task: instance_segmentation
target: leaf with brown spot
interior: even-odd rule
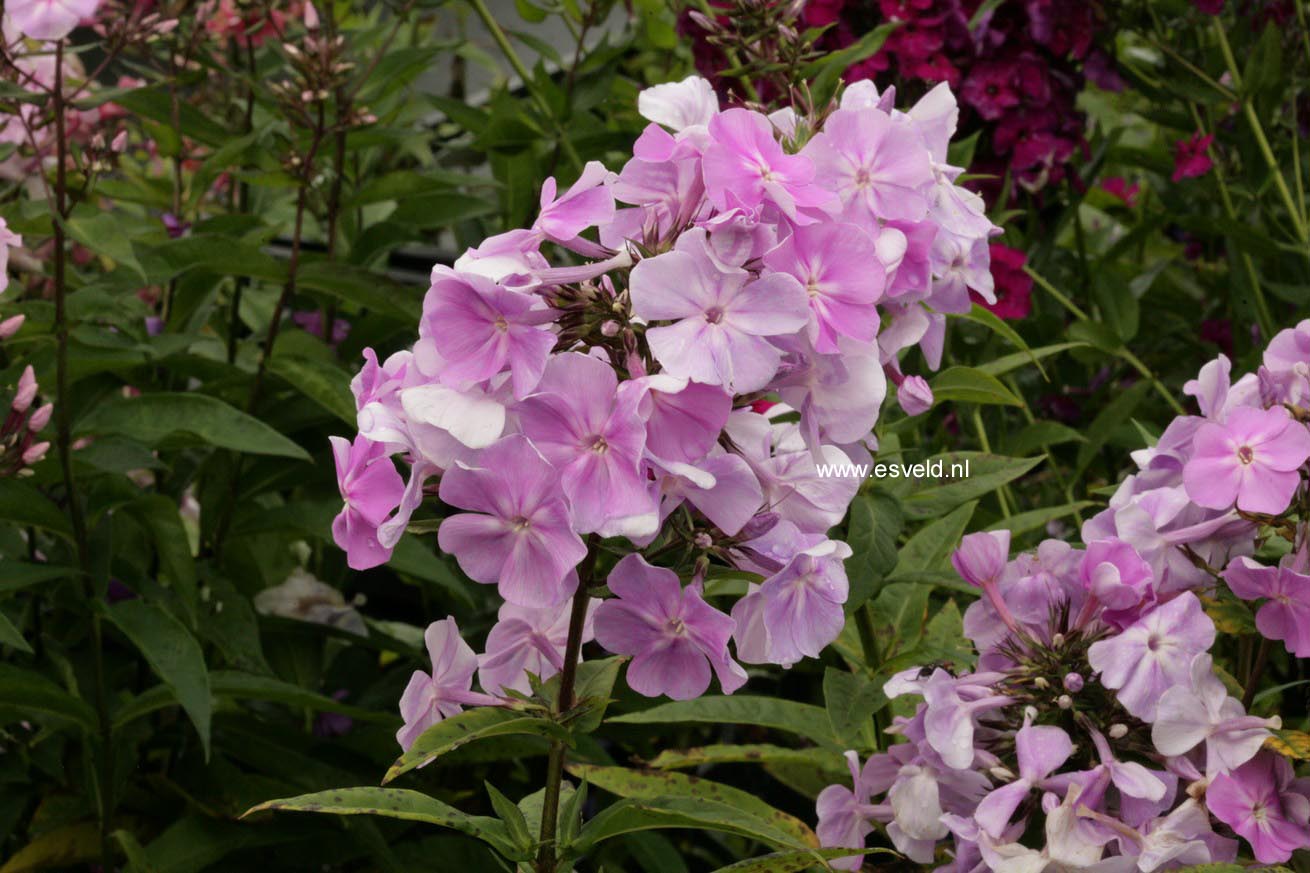
[[[569,731],[557,723],[511,709],[495,707],[478,707],[460,713],[437,723],[420,735],[407,752],[397,759],[383,779],[383,784],[387,784],[406,772],[425,765],[445,754],[480,739],[508,735],[540,735],[570,741]]]

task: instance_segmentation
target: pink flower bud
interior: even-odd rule
[[[24,464],[28,466],[34,465],[43,459],[50,446],[49,441],[43,441],[34,444],[24,451],[21,457]]]
[[[1069,672],[1063,679],[1063,687],[1070,692],[1077,693],[1083,689],[1085,682],[1084,678],[1078,673],[1074,672]]]
[[[306,28],[310,30],[314,30],[318,29],[320,21],[317,11],[313,3],[306,2],[304,6],[303,15],[303,23]]]
[[[21,414],[27,411],[35,398],[38,386],[32,366],[28,365],[23,372],[19,380],[16,394],[12,403],[12,410]]]
[[[932,407],[934,400],[933,392],[925,379],[916,375],[906,376],[897,389],[897,401],[906,414],[910,416],[915,416],[925,412]]]
[[[951,557],[952,565],[965,581],[980,588],[995,584],[1007,565],[1011,533],[1007,530],[972,533],[963,537],[958,548]]]
[[[36,433],[43,429],[49,423],[53,410],[53,403],[47,403],[34,411],[28,420],[27,426],[30,432]]]
[[[0,340],[8,339],[17,333],[25,321],[25,315],[20,314],[11,317],[0,322]]]
[[[115,135],[111,143],[110,147],[113,152],[121,154],[125,151],[127,142],[127,130],[125,129]]]

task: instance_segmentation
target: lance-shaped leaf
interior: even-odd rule
[[[95,712],[87,703],[73,695],[39,673],[5,664],[0,664],[0,708],[20,713],[43,723],[48,721],[60,724],[72,723],[88,731],[93,730],[96,722]]]
[[[830,848],[805,851],[777,852],[755,858],[746,859],[718,869],[713,873],[799,873],[814,868],[824,861],[855,855],[864,855],[876,853],[896,855],[896,853],[884,848],[864,849],[859,850]]]
[[[689,722],[720,724],[726,723],[754,725],[779,729],[809,738],[820,744],[833,745],[837,740],[832,734],[825,711],[820,707],[788,700],[746,695],[708,696],[692,700],[671,702],[609,719],[611,723],[648,724]]]
[[[503,822],[495,818],[467,814],[454,807],[416,791],[375,787],[358,787],[325,791],[288,798],[271,800],[254,807],[243,814],[243,818],[259,812],[275,810],[346,815],[375,815],[425,823],[455,830],[486,842],[507,858],[518,859],[520,854]]]
[[[470,709],[437,723],[420,735],[408,751],[395,762],[385,775],[382,784],[387,784],[405,773],[422,766],[447,753],[483,738],[520,734],[547,736],[562,740],[569,741],[569,732],[558,723],[513,709],[487,706]]]

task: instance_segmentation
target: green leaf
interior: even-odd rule
[[[925,484],[901,499],[907,518],[919,520],[939,518],[946,512],[969,500],[983,496],[1024,475],[1044,461],[1045,457],[1015,458],[976,452],[958,452],[929,459],[930,471],[939,469],[943,475],[940,479],[922,480]],[[962,465],[965,472],[962,478],[948,475]]]
[[[725,867],[718,868],[714,873],[800,873],[820,865],[827,868],[823,861],[859,855],[866,855],[875,853],[896,854],[886,848],[858,849],[830,849],[779,852],[740,861]]]
[[[298,272],[298,287],[304,290],[318,292],[338,301],[348,303],[410,323],[416,322],[421,314],[422,295],[412,288],[402,285],[387,277],[364,268],[338,262],[317,261],[304,264]]]
[[[734,787],[678,772],[637,770],[621,767],[609,767],[575,764],[568,767],[569,772],[595,786],[624,798],[642,799],[680,797],[723,804],[754,816],[771,828],[787,834],[803,845],[818,846],[818,840],[811,828],[800,820],[771,806],[754,794]]]
[[[32,526],[72,540],[72,527],[67,517],[54,502],[30,484],[17,478],[0,478],[0,520],[23,526]],[[0,576],[7,581],[10,577],[6,570]]]
[[[980,324],[988,328],[1025,354],[1028,360],[1036,366],[1044,379],[1049,379],[1038,358],[1019,334],[1004,321],[990,311],[974,302],[970,311],[956,316],[958,318]]]
[[[69,237],[94,252],[110,259],[118,264],[131,270],[143,282],[148,281],[146,274],[136,256],[124,216],[108,211],[97,211],[90,214],[79,211],[67,218],[65,224]]]
[[[35,564],[3,559],[0,563],[0,596],[22,590],[41,583],[57,581],[77,576],[79,571],[72,567],[47,564]],[[0,480],[0,493],[5,489],[3,483],[11,480]]]
[[[152,539],[161,569],[168,579],[176,588],[186,607],[188,619],[194,626],[198,607],[198,588],[194,560],[191,554],[189,538],[180,516],[177,501],[160,494],[146,494],[129,504],[125,510],[140,522]]]
[[[867,748],[874,745],[874,737],[872,733],[872,715],[885,700],[879,684],[872,682],[866,676],[827,666],[824,673],[823,686],[825,704],[832,729],[842,746],[853,748]]]
[[[526,856],[530,854],[533,843],[533,837],[529,830],[527,820],[522,810],[493,785],[487,781],[485,788],[492,805],[500,820],[504,823],[510,838],[522,854]],[[538,815],[538,829],[540,825],[540,809]]]
[[[393,724],[398,720],[394,714],[353,706],[292,683],[271,677],[255,675],[238,671],[214,671],[209,675],[213,697],[240,700],[263,700],[316,711],[344,714],[359,721]],[[125,702],[114,714],[113,725],[118,727],[144,716],[177,703],[177,699],[171,688],[165,684],[150,689]]]
[[[331,790],[264,802],[247,811],[242,817],[269,810],[307,812],[343,815],[373,815],[425,823],[455,830],[484,841],[508,858],[518,859],[519,852],[502,821],[490,817],[469,815],[447,804],[416,791],[375,787],[359,787]]]
[[[58,868],[66,868],[92,861],[98,857],[100,849],[99,829],[95,822],[84,822],[56,827],[42,832],[9,858],[0,869],[0,873],[29,873]]]
[[[435,724],[418,737],[408,751],[399,757],[383,777],[384,785],[404,774],[460,747],[487,737],[511,735],[539,735],[564,740],[570,738],[567,731],[558,723],[511,709],[495,707],[480,707],[467,710]]]
[[[1085,429],[1086,442],[1081,445],[1070,479],[1075,481],[1079,479],[1118,427],[1131,419],[1134,412],[1150,388],[1150,382],[1142,380],[1120,393],[1109,402]]]
[[[1084,442],[1085,438],[1082,433],[1062,423],[1046,420],[1040,420],[1030,423],[1005,443],[1005,448],[1010,454],[1018,456],[1049,446],[1072,442]]]
[[[603,721],[619,671],[626,658],[616,656],[595,661],[585,661],[578,666],[575,684],[575,694],[579,707],[585,707],[584,713],[569,724],[571,731],[584,734],[594,732]]]
[[[995,377],[979,369],[957,366],[946,369],[936,376],[931,383],[935,405],[947,402],[963,402],[994,405],[1022,406],[1022,402],[1003,384]]]
[[[131,832],[119,829],[113,832],[112,836],[122,850],[127,862],[126,873],[159,873],[158,869],[150,863],[143,848]]]
[[[881,24],[865,33],[854,43],[838,51],[827,53],[819,60],[813,62],[803,69],[803,76],[811,81],[810,89],[821,101],[831,95],[842,73],[854,65],[875,55],[881,48],[892,31],[899,26],[899,22],[892,21]]]
[[[87,704],[39,673],[5,664],[0,664],[0,708],[16,711],[42,722],[48,718],[60,724],[73,724],[91,732],[96,726],[96,712]]]
[[[640,724],[653,724],[687,722],[718,724],[747,724],[779,729],[809,738],[820,744],[831,745],[836,741],[830,730],[826,712],[817,706],[776,698],[745,695],[709,696],[687,701],[675,701],[656,705],[647,709],[609,719],[609,723]]]
[[[899,502],[893,497],[883,494],[858,494],[851,505],[847,534],[847,541],[852,550],[852,556],[844,561],[850,588],[845,608],[845,613],[850,614],[878,592],[883,580],[897,562],[897,540],[904,525],[904,518]]]
[[[299,446],[265,423],[213,397],[196,393],[155,392],[129,398],[115,397],[96,406],[78,421],[76,430],[79,435],[96,434],[114,434],[132,437],[153,446],[180,440],[187,443],[203,443],[244,453],[276,456],[308,461],[310,456]]]
[[[967,527],[977,505],[975,500],[952,511],[946,516],[931,523],[918,531],[901,548],[897,565],[891,576],[892,580],[911,572],[937,570],[946,566],[950,553],[954,550]]]
[[[350,374],[331,362],[308,357],[285,355],[274,355],[269,361],[268,368],[273,373],[330,413],[353,427],[356,423],[356,411],[354,398],[349,387]]]
[[[722,744],[705,746],[682,750],[666,749],[646,764],[653,769],[685,769],[723,763],[745,763],[749,762],[793,764],[818,768],[832,759],[832,752],[826,749],[806,748],[799,749],[767,744],[744,744],[740,745]]]
[[[209,750],[212,703],[210,681],[202,649],[188,629],[170,614],[158,606],[139,599],[123,601],[112,606],[102,608],[109,619],[140,651],[153,671],[171,688],[177,700],[196,727],[207,759]]]
[[[32,653],[32,649],[25,640],[19,630],[4,613],[0,611],[0,646],[7,646],[26,653]]]
[[[604,809],[584,825],[568,852],[571,856],[584,855],[601,842],[625,834],[647,830],[676,828],[717,831],[750,838],[766,844],[792,849],[809,849],[807,845],[799,844],[789,834],[775,830],[757,817],[728,804],[694,797],[626,798]]]
[[[1062,518],[1069,518],[1072,524],[1075,514],[1083,510],[1098,505],[1092,501],[1077,501],[1072,503],[1051,507],[1047,507],[1016,514],[1007,519],[1003,519],[989,526],[986,530],[1008,530],[1016,536],[1044,527],[1048,522]]]
[[[985,374],[998,377],[1034,361],[1044,359],[1074,348],[1086,347],[1088,344],[1084,342],[1062,342],[1004,356],[979,364],[976,369]]]

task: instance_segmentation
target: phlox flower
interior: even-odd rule
[[[1276,514],[1287,508],[1300,481],[1299,469],[1310,457],[1310,430],[1294,420],[1284,408],[1276,407],[1268,410],[1243,408],[1233,410],[1223,423],[1207,422],[1198,428],[1193,439],[1193,455],[1184,468],[1183,477],[1188,496],[1198,505],[1216,509],[1236,508],[1250,512]]]
[[[660,84],[644,89],[638,96],[638,112],[645,118],[677,132],[690,127],[708,125],[719,111],[719,100],[710,82],[703,78],[692,75],[680,82]]]
[[[578,582],[572,571],[587,553],[583,543],[570,526],[568,505],[561,494],[559,474],[523,435],[509,435],[478,454],[476,467],[456,466],[445,472],[440,485],[440,498],[446,504],[472,511],[454,515],[442,521],[437,534],[440,549],[455,556],[461,568],[473,581],[497,585],[502,596],[509,602],[525,607],[540,608],[558,604],[572,594]]]
[[[8,268],[10,249],[22,246],[22,236],[10,230],[4,219],[0,217],[0,293],[7,289],[9,282]],[[9,324],[13,322],[12,318],[4,323]]]
[[[1168,688],[1160,698],[1151,734],[1155,746],[1162,754],[1172,756],[1185,754],[1204,741],[1206,748],[1206,775],[1211,777],[1232,771],[1244,764],[1257,754],[1273,728],[1281,726],[1280,720],[1247,716],[1241,702],[1229,696],[1223,684],[1213,672],[1211,655],[1201,653],[1192,660],[1189,683]]]
[[[867,837],[873,830],[871,819],[876,810],[871,801],[873,794],[879,793],[878,778],[879,760],[871,757],[861,769],[857,752],[847,751],[844,756],[852,778],[851,788],[838,784],[828,786],[821,791],[816,800],[817,824],[815,831],[823,847],[863,848]],[[835,869],[857,871],[862,865],[863,856],[856,855],[830,860],[829,865]]]
[[[873,341],[877,334],[879,319],[875,304],[882,294],[886,276],[880,266],[873,238],[853,224],[824,223],[797,228],[776,248],[765,255],[764,262],[771,270],[788,274],[798,280],[808,296],[811,316],[808,332],[818,352],[828,354],[838,352],[837,337],[848,336],[866,343]]]
[[[1208,154],[1208,150],[1214,139],[1214,134],[1203,134],[1199,131],[1188,138],[1175,142],[1175,162],[1171,180],[1176,183],[1186,178],[1193,178],[1203,176],[1213,167],[1213,162]]]
[[[1255,618],[1257,628],[1265,638],[1284,642],[1288,651],[1299,658],[1310,657],[1310,578],[1292,555],[1284,558],[1277,567],[1264,566],[1248,557],[1237,557],[1226,569],[1222,575],[1233,592],[1243,600],[1267,599],[1257,612]]]
[[[618,379],[608,363],[580,353],[565,353],[550,359],[536,393],[518,406],[519,425],[540,452],[559,470],[560,481],[571,506],[574,529],[581,533],[596,532],[642,536],[654,533],[657,524],[656,505],[641,465],[647,430],[636,409],[640,398],[635,392],[618,392]]]
[[[489,632],[484,653],[478,656],[478,683],[488,692],[502,694],[509,690],[530,694],[529,673],[544,681],[555,675],[563,668],[572,604],[567,599],[556,605],[540,608],[528,608],[509,603],[502,604],[498,612],[498,621]],[[585,643],[594,638],[594,611],[600,600],[592,598],[589,602],[580,640]]]
[[[648,321],[675,321],[672,325],[648,328],[646,335],[653,354],[669,374],[708,384],[721,385],[740,395],[764,388],[777,370],[782,353],[767,337],[793,334],[806,326],[810,316],[807,294],[796,279],[784,273],[772,273],[755,280],[744,270],[722,271],[704,250],[705,231],[693,230],[684,234],[675,250],[637,263],[632,271],[630,284],[634,313]]]
[[[541,210],[533,228],[555,242],[566,245],[573,242],[581,232],[591,227],[609,222],[615,215],[614,198],[610,188],[614,175],[597,161],[589,161],[577,181],[565,192],[557,198],[557,183],[552,176],[543,185],[540,198]]]
[[[1073,752],[1073,743],[1065,731],[1055,726],[1033,726],[1029,718],[1015,736],[1016,751],[1019,768],[1018,778],[1008,784],[993,791],[980,802],[974,817],[982,829],[993,837],[1002,836],[1018,808],[1032,791],[1041,789],[1047,779],[1066,762]]]
[[[620,560],[608,577],[608,586],[616,598],[604,601],[595,612],[596,639],[607,651],[634,656],[627,670],[628,685],[648,698],[665,694],[676,700],[694,699],[708,690],[712,670],[725,694],[731,694],[747,681],[746,672],[731,658],[727,646],[733,630],[733,619],[705,603],[698,580],[683,588],[674,571],[649,565],[640,555],[632,554]]]
[[[896,117],[875,108],[838,109],[826,120],[822,132],[815,135],[801,153],[812,160],[818,172],[818,183],[831,189],[840,200],[843,218],[869,228],[876,227],[878,220],[921,221],[928,209],[927,190],[934,180],[931,157],[912,121],[906,117]]]
[[[758,593],[763,602],[763,621],[769,637],[770,662],[787,664],[795,663],[803,657],[815,657],[840,634],[845,620],[843,606],[849,594],[849,587],[842,561],[852,553],[845,543],[824,539],[818,543],[798,552],[782,569],[763,582]]]
[[[1104,539],[1089,543],[1080,567],[1080,578],[1087,592],[1106,610],[1099,617],[1117,628],[1122,628],[1136,619],[1142,607],[1155,601],[1155,592],[1153,588],[1154,574],[1151,567],[1128,542],[1118,539]]]
[[[788,155],[777,141],[769,119],[758,113],[739,108],[733,108],[712,117],[708,124],[710,141],[703,153],[702,165],[707,197],[721,211],[738,206],[753,207],[770,202],[796,224],[812,223],[818,219],[803,210],[826,206],[832,199],[828,191],[816,184],[814,163],[805,155]]]
[[[917,416],[931,409],[934,403],[934,396],[928,383],[923,377],[916,375],[910,375],[905,377],[897,387],[896,392],[897,402],[907,416]]]
[[[253,597],[253,605],[260,614],[273,615],[340,628],[361,636],[367,636],[367,628],[363,618],[355,607],[347,601],[338,589],[321,581],[299,566],[280,584],[262,590]]]
[[[18,30],[31,39],[50,41],[64,39],[81,21],[92,18],[100,4],[100,0],[10,0],[5,7],[5,12]]]
[[[1092,643],[1088,651],[1089,664],[1098,672],[1102,685],[1116,691],[1118,700],[1133,715],[1147,722],[1154,721],[1161,696],[1169,687],[1189,683],[1192,658],[1208,650],[1215,640],[1215,627],[1203,610],[1198,598],[1190,592],[1184,592],[1173,599],[1152,609],[1118,635]]]
[[[687,463],[693,463],[705,457],[715,445],[732,409],[732,397],[720,386],[708,385],[661,373],[626,383],[623,390],[639,392],[641,398],[637,410],[646,423],[646,450],[650,455],[663,460]]]
[[[386,446],[372,441],[361,435],[351,442],[339,437],[330,437],[340,493],[345,505],[332,523],[333,538],[338,546],[347,552],[347,563],[352,569],[363,570],[383,564],[390,558],[391,549],[383,546],[378,539],[378,528],[399,504],[405,489],[404,482],[389,457]]]
[[[420,342],[429,338],[443,362],[439,378],[453,386],[485,381],[508,367],[512,375],[514,394],[520,399],[528,394],[540,380],[548,356],[556,341],[555,333],[543,327],[556,319],[556,313],[538,304],[534,297],[500,287],[485,277],[474,274],[462,274],[438,264],[433,270],[430,288],[424,300],[424,313],[420,323]]]
[[[462,711],[463,707],[500,703],[497,699],[471,690],[473,675],[477,668],[477,656],[462,638],[454,618],[448,617],[430,624],[423,636],[432,667],[430,672],[414,671],[400,701],[400,712],[405,723],[395,736],[404,751],[408,751],[416,739],[431,726]]]
[[[1310,799],[1293,784],[1294,775],[1291,764],[1284,758],[1272,752],[1263,752],[1231,773],[1219,775],[1210,782],[1205,797],[1206,806],[1215,817],[1227,824],[1250,844],[1256,859],[1264,865],[1288,861],[1293,852],[1310,846]]]

